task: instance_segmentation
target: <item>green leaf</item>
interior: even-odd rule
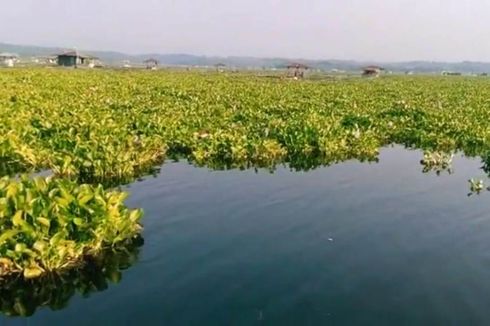
[[[129,216],[130,221],[134,223],[138,221],[142,216],[142,211],[140,210],[132,210]]]
[[[84,205],[88,203],[94,196],[91,194],[89,194],[84,196],[79,199],[79,203],[80,205]]]
[[[85,220],[81,218],[74,218],[73,220],[74,224],[80,227],[84,225],[85,224]]]
[[[28,268],[24,269],[24,277],[27,279],[32,279],[41,276],[44,271],[43,269],[42,269],[38,266],[33,265]]]
[[[26,244],[22,243],[17,243],[15,246],[15,251],[20,253],[24,252],[27,248]]]
[[[38,177],[36,178],[34,178],[34,182],[39,191],[43,192],[44,190],[45,192],[46,186],[47,186],[45,181],[44,178]]]
[[[60,197],[56,197],[55,200],[60,206],[64,208],[68,208],[71,202],[69,199],[64,198]]]
[[[12,218],[12,222],[14,226],[22,226],[24,221],[22,217],[23,217],[23,212],[24,211],[20,210],[16,212]]]
[[[49,228],[51,224],[51,221],[48,219],[43,217],[40,217],[36,218],[36,220],[37,221],[41,224]]]
[[[7,187],[6,197],[9,198],[15,197],[18,191],[18,188],[16,184],[14,183],[10,183]]]
[[[45,241],[41,240],[38,240],[34,243],[33,248],[36,250],[41,253],[45,251],[47,249],[48,245]]]
[[[5,242],[11,239],[19,233],[21,232],[17,230],[8,230],[3,232],[2,232],[0,236],[0,245],[1,245]]]
[[[65,230],[62,230],[55,234],[50,240],[50,245],[55,246],[61,241],[61,240],[66,239],[67,233]]]

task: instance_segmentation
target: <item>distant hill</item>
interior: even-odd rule
[[[465,73],[490,73],[490,62],[472,62],[468,61],[458,62],[439,62],[419,61],[397,62],[372,62],[345,60],[316,60],[281,58],[264,58],[235,56],[219,57],[202,56],[186,54],[166,54],[152,53],[133,55],[111,51],[100,51],[80,50],[82,52],[94,55],[98,57],[105,63],[109,65],[120,65],[124,60],[128,60],[134,63],[140,63],[144,60],[151,57],[157,59],[162,65],[177,66],[210,66],[220,63],[226,64],[227,66],[239,68],[282,68],[291,62],[300,62],[316,69],[327,70],[331,70],[335,69],[349,71],[359,71],[363,66],[370,65],[378,65],[383,67],[388,70],[396,72],[404,72],[408,71],[428,73],[446,71],[451,71]],[[17,45],[4,43],[0,43],[0,52],[11,52],[16,53],[22,57],[28,58],[36,56],[46,56],[60,53],[71,48],[33,46],[27,45]]]

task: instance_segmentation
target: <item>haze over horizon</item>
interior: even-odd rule
[[[490,28],[490,1],[476,0],[459,1],[455,0],[287,0],[192,0],[138,0],[87,0],[83,2],[71,0],[17,0],[6,4],[0,12],[0,20],[4,27],[0,31],[0,42],[46,46],[76,47],[81,49],[121,51],[132,54],[147,53],[185,53],[201,55],[305,58],[310,59],[331,59],[377,61],[405,61],[416,60],[439,61],[490,61],[490,43],[485,42]]]

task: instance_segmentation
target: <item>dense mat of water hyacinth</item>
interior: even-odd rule
[[[477,78],[403,77],[316,82],[267,79],[248,75],[204,74],[184,72],[151,72],[14,70],[1,72],[0,109],[0,159],[3,175],[31,169],[51,169],[56,175],[74,177],[84,180],[122,178],[143,174],[167,156],[185,157],[196,163],[223,167],[266,166],[285,161],[298,168],[354,157],[373,158],[381,146],[391,143],[399,143],[426,149],[448,151],[460,149],[471,155],[486,156],[490,148],[490,80]]]

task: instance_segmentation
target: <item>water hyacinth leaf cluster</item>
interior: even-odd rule
[[[19,181],[5,177],[0,180],[0,278],[22,272],[25,278],[35,278],[49,272],[57,272],[81,265],[86,257],[95,256],[103,250],[123,244],[137,236],[140,230],[138,222],[141,216],[141,210],[130,210],[124,206],[125,192],[104,191],[103,186],[78,185],[76,182],[62,179],[37,177],[32,179],[23,176]]]

